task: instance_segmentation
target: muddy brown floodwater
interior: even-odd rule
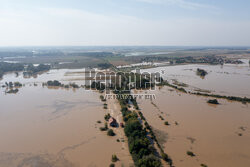
[[[250,67],[248,59],[241,59],[245,63],[236,65],[237,64],[224,64],[223,66],[219,65],[205,65],[195,64],[179,65],[160,67],[140,70],[143,72],[160,72],[161,76],[165,79],[167,79],[170,83],[176,80],[181,83],[187,84],[186,90],[195,91],[201,91],[210,92],[216,94],[234,96],[246,97],[250,98],[250,90],[249,86],[250,80]],[[209,73],[202,79],[200,76],[196,75],[197,67],[205,70]]]
[[[103,109],[103,102],[99,99],[100,93],[93,91],[87,91],[82,88],[78,89],[67,89],[42,87],[42,83],[51,80],[58,80],[63,83],[75,82],[80,85],[84,85],[84,69],[69,70],[63,69],[61,70],[52,70],[36,77],[24,78],[21,74],[17,76],[13,73],[6,74],[0,82],[0,86],[10,81],[18,81],[26,85],[16,94],[4,94],[5,88],[0,87],[0,167],[57,167],[110,166],[112,154],[116,154],[119,159],[115,166],[129,166],[133,164],[122,128],[113,128],[117,135],[113,137],[107,136],[106,132],[102,132],[98,129],[104,125],[104,114],[109,113],[121,123],[122,119],[118,102],[114,100],[107,100],[108,110]],[[160,89],[146,92],[157,95],[155,100],[138,100],[141,109],[148,122],[152,126],[160,144],[164,147],[164,152],[170,155],[176,167],[193,167],[205,164],[209,167],[249,167],[250,163],[250,111],[249,104],[245,104],[219,99],[219,105],[211,105],[206,102],[210,98],[181,93],[166,86]],[[188,85],[187,90],[205,89],[218,94],[250,97],[249,81],[250,82],[249,65],[237,65],[214,66],[204,65],[188,65],[161,67],[146,70],[163,72],[163,77],[169,80],[175,79]],[[194,73],[197,68],[202,68],[208,71],[208,75],[203,80]],[[192,157],[187,155],[187,151],[191,151],[196,155]],[[164,125],[166,120],[171,125]],[[99,119],[102,123],[96,123]],[[146,93],[141,91],[136,93]]]
[[[4,88],[0,88],[0,151],[0,167],[58,167],[109,166],[111,163],[111,158],[113,154],[117,154],[119,161],[115,163],[119,166],[129,166],[131,162],[131,158],[128,151],[127,146],[124,142],[117,142],[118,135],[113,137],[107,136],[107,132],[102,132],[98,129],[104,124],[104,116],[108,111],[103,110],[103,102],[99,99],[100,93],[92,91],[87,91],[82,88],[73,90],[71,89],[49,89],[46,87],[43,88],[41,83],[51,79],[56,75],[56,70],[40,75],[36,78],[30,78],[26,79],[17,77],[12,74],[5,75],[1,83],[8,81],[19,81],[26,84],[21,88],[17,94],[4,94]],[[66,82],[64,75],[60,72],[66,72],[67,70],[60,71],[55,79]],[[38,86],[33,86],[33,82],[37,82]],[[103,122],[101,124],[97,123],[98,119]]]
[[[250,163],[250,110],[249,106],[238,102],[231,102],[226,100],[218,99],[221,104],[219,105],[210,105],[206,102],[209,98],[198,96],[185,94],[174,90],[168,87],[164,87],[159,90],[148,92],[156,94],[156,99],[151,101],[149,100],[139,100],[139,105],[149,123],[153,128],[160,142],[164,147],[164,151],[171,156],[176,167],[189,167],[200,166],[201,164],[205,164],[210,167],[233,167],[237,166],[244,167],[249,167]],[[191,151],[197,156],[191,157],[187,155],[187,151]],[[163,123],[167,120],[170,125],[168,126]],[[162,116],[164,120],[161,120],[159,116]]]

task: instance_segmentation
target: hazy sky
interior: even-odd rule
[[[48,46],[53,45],[88,45],[148,45],[187,46],[250,46],[250,0],[0,0],[0,46],[27,46],[44,45]]]

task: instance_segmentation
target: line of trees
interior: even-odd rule
[[[137,113],[129,111],[127,107],[128,103],[128,99],[119,99],[120,104],[122,109],[121,110],[125,123],[125,129],[124,127],[125,134],[128,138],[128,140],[129,150],[136,166],[159,167],[161,166],[161,161],[155,155],[155,150],[154,148],[147,137],[147,135],[146,128],[145,130],[138,119],[138,117]]]
[[[0,78],[3,78],[1,77],[5,74],[4,73],[8,72],[19,71],[23,71],[24,67],[24,65],[20,63],[12,63],[0,62]]]
[[[46,71],[50,70],[50,65],[39,64],[38,66],[34,66],[33,64],[29,64],[26,68],[24,64],[20,63],[12,63],[0,62],[0,77],[1,79],[4,74],[4,73],[8,72],[21,71],[25,71],[24,74],[28,75],[32,75],[37,74],[37,73]]]
[[[39,64],[38,66],[34,66],[33,64],[29,64],[26,69],[25,72],[25,74],[32,75],[42,72],[50,70],[50,65]]]

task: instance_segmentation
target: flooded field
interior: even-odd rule
[[[0,88],[0,132],[1,136],[0,141],[0,167],[26,167],[30,166],[43,167],[71,167],[94,166],[109,166],[111,163],[111,155],[116,154],[120,160],[115,164],[120,165],[128,166],[132,161],[128,151],[127,146],[124,142],[117,142],[116,139],[124,139],[124,134],[120,134],[114,137],[107,136],[107,132],[102,132],[98,129],[104,124],[104,115],[112,109],[104,110],[103,105],[99,97],[101,95],[97,92],[84,90],[83,88],[77,89],[50,88],[42,87],[42,83],[47,81],[56,79],[64,83],[72,81],[81,84],[85,82],[77,78],[81,75],[72,76],[67,74],[67,72],[78,71],[82,70],[52,70],[44,74],[39,75],[35,78],[23,78],[23,75],[9,74],[5,75],[0,82],[2,86],[6,82],[13,81],[18,81],[26,85],[18,90],[20,91],[16,94],[4,94],[5,88]],[[102,123],[96,123],[99,119]],[[32,85],[36,82],[37,86]],[[122,133],[124,129],[120,129]]]
[[[174,90],[168,87],[164,87],[159,90],[150,92],[156,94],[156,99],[152,101],[148,100],[139,100],[139,105],[149,123],[153,128],[162,146],[164,146],[164,151],[172,157],[175,166],[180,167],[188,167],[199,166],[203,164],[214,167],[233,167],[237,166],[244,167],[248,167],[250,163],[250,110],[249,106],[238,102],[232,102],[218,98],[220,105],[213,105],[206,103],[209,98],[181,93]],[[187,150],[192,152],[196,155],[193,157],[187,155]],[[166,120],[170,125],[165,125]]]
[[[163,78],[173,82],[175,80],[179,81],[178,82],[186,84],[187,86],[185,89],[193,91],[199,91],[210,92],[215,94],[235,96],[246,97],[250,98],[250,90],[249,86],[250,80],[250,67],[247,59],[243,59],[244,64],[235,65],[233,64],[226,64],[222,66],[220,65],[199,65],[195,64],[181,65],[161,67],[143,70],[141,71],[154,72],[160,72]],[[203,78],[196,75],[197,67],[205,70],[209,73]]]
[[[0,87],[0,137],[0,167],[20,167],[33,166],[42,167],[46,166],[53,167],[109,166],[112,154],[116,154],[120,160],[115,165],[122,166],[129,166],[134,163],[131,158],[125,136],[122,128],[114,128],[115,137],[111,137],[98,129],[104,125],[104,114],[109,113],[119,122],[123,122],[118,102],[113,99],[107,101],[108,109],[103,109],[103,102],[99,99],[100,93],[93,91],[88,91],[83,88],[74,89],[42,87],[42,83],[52,80],[57,80],[65,84],[72,83],[84,85],[84,69],[69,70],[65,69],[51,70],[43,74],[32,77],[24,77],[22,73],[7,73],[0,82],[0,86],[8,82],[20,82],[26,85],[19,89],[18,94],[5,94],[5,88]],[[148,93],[157,95],[155,100],[138,100],[141,110],[156,134],[157,138],[167,154],[171,156],[176,167],[190,167],[204,165],[218,167],[248,167],[250,163],[250,107],[246,104],[219,99],[219,105],[211,105],[206,102],[210,98],[181,93],[166,86],[153,91],[148,91]],[[176,79],[179,83],[185,83],[188,90],[205,90],[212,93],[245,97],[250,97],[250,68],[246,61],[243,65],[231,65],[227,64],[223,66],[199,65],[185,65],[161,67],[145,70],[149,71],[160,71],[164,78],[174,83]],[[204,69],[209,73],[205,78],[201,78],[195,74],[198,67]],[[187,151],[194,153],[193,157],[187,155]],[[98,119],[102,123],[97,123]]]
[[[84,75],[85,69],[54,69],[40,75],[38,74],[34,76],[23,76],[23,73],[21,72],[18,73],[18,75],[14,73],[9,73],[4,75],[2,80],[0,80],[0,84],[2,85],[3,83],[11,81],[12,82],[17,82],[17,81],[23,84],[36,83],[41,83],[46,82],[49,80],[57,80],[63,83],[75,82],[76,83],[80,84],[84,84]]]

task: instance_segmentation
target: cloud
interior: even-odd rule
[[[206,4],[199,3],[195,3],[190,1],[184,0],[136,0],[138,1],[146,3],[156,4],[167,5],[174,5],[182,8],[195,10],[196,9],[203,9],[218,10],[218,8],[214,6]]]

